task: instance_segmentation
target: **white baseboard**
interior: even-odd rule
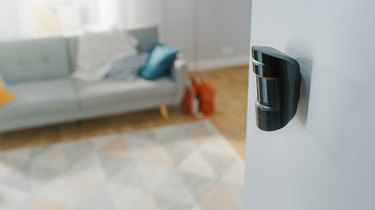
[[[193,62],[189,64],[189,69],[192,70],[206,71],[210,70],[214,70],[216,69],[230,67],[244,65],[248,65],[249,63],[249,59],[248,55],[239,55],[241,56],[228,57],[213,59],[208,60],[204,60],[197,62]],[[193,69],[196,68],[198,69]]]

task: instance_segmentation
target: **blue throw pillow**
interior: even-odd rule
[[[151,51],[148,59],[144,67],[141,69],[140,73],[141,77],[142,77],[148,80],[155,80],[167,74],[171,68],[176,58],[179,51],[178,49],[172,48],[158,44]]]

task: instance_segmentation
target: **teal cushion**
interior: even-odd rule
[[[142,68],[140,72],[140,76],[148,80],[155,80],[167,74],[171,68],[174,62],[179,51],[178,49],[173,48],[157,44],[151,51],[148,59],[144,67]]]

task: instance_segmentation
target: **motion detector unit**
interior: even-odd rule
[[[299,64],[293,59],[273,48],[261,46],[252,46],[252,56],[253,70],[256,75],[257,93],[256,112],[257,126],[264,131],[273,131],[278,130],[284,127],[292,120],[296,113],[300,95],[301,76]]]

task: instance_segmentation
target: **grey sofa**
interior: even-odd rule
[[[75,68],[77,49],[77,37],[60,37],[56,38],[25,40],[13,42],[0,43],[0,72],[8,85],[8,89],[16,95],[16,100],[8,106],[0,106],[0,132],[11,131],[25,128],[29,128],[64,122],[134,111],[159,107],[163,105],[176,105],[182,100],[184,92],[187,66],[183,59],[177,59],[170,75],[155,81],[150,81],[139,79],[130,82],[105,80],[96,82],[85,82],[74,80],[70,76]],[[158,28],[153,26],[134,29],[128,31],[140,41],[139,48],[141,52],[147,51],[158,42]]]

